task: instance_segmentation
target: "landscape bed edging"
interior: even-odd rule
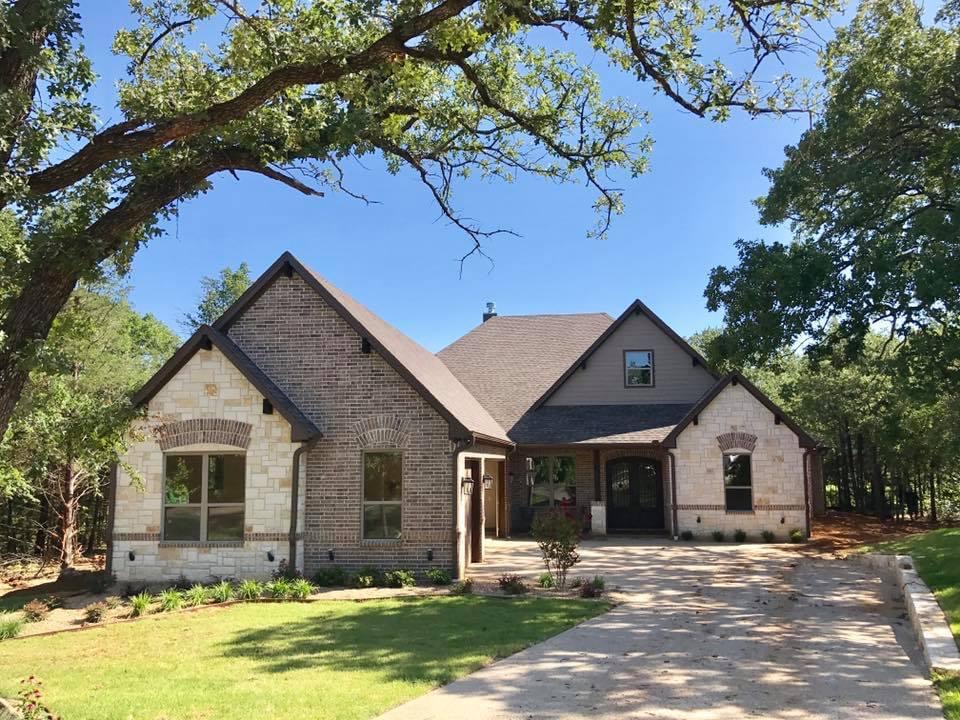
[[[894,571],[899,589],[903,595],[908,614],[928,671],[943,670],[960,673],[960,651],[943,611],[929,588],[916,571],[913,559],[910,555],[887,555],[875,553],[869,553],[858,557],[870,567]]]

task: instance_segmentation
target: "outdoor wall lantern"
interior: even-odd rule
[[[785,518],[783,515],[780,520],[780,524],[785,524]]]
[[[697,516],[696,521],[698,524],[701,523],[701,516]]]
[[[427,560],[429,561],[433,561],[434,557],[434,550],[431,548],[427,550]]]
[[[334,561],[335,555],[334,551],[332,548],[328,550],[328,558],[331,562]]]
[[[274,562],[275,558],[274,552],[272,551],[267,551],[267,558],[268,562]]]
[[[135,561],[136,556],[134,551],[130,550],[128,553],[128,558],[131,562]]]
[[[526,484],[531,487],[535,484],[534,464],[534,459],[531,457],[526,457]]]
[[[494,484],[494,477],[488,474],[484,474],[482,477],[483,486],[485,490],[492,489]]]
[[[464,495],[471,495],[474,487],[474,480],[471,468],[465,468],[464,475],[461,480],[462,491]]]

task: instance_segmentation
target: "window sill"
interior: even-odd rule
[[[752,509],[750,510],[731,510],[727,509],[724,514],[731,515],[754,515],[756,511]]]
[[[205,548],[228,547],[244,547],[244,541],[160,541],[159,546],[162,547],[187,548]]]
[[[361,541],[363,544],[380,545],[384,545],[401,544],[403,540],[402,538],[385,538],[381,539],[375,538],[362,538]]]

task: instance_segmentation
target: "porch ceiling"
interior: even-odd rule
[[[547,405],[527,413],[514,426],[509,434],[514,443],[526,445],[617,444],[648,444],[662,441],[692,408],[693,404],[651,404],[647,405],[595,405],[567,406]]]

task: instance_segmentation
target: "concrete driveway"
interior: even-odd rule
[[[389,720],[590,718],[596,720],[631,718],[683,719],[798,718],[943,719],[939,700],[917,663],[917,649],[892,582],[853,562],[804,555],[795,548],[758,545],[697,545],[660,540],[613,539],[585,542],[576,575],[603,574],[622,603],[610,612],[384,714]],[[525,541],[488,542],[488,561],[470,574],[491,579],[503,572],[519,572],[533,578],[541,571],[534,543]]]

